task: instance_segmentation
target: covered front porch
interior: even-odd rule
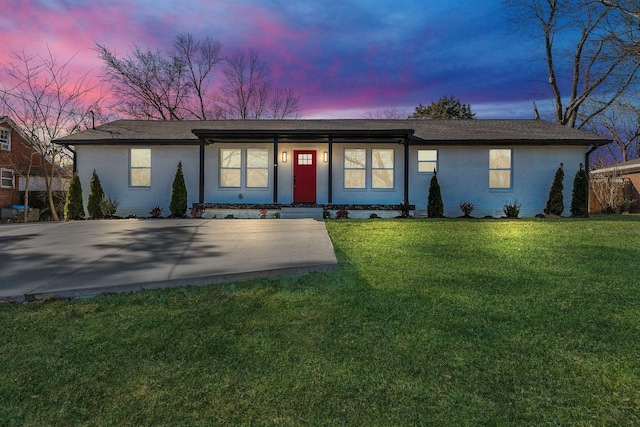
[[[229,209],[234,211],[264,209],[276,213],[304,209],[340,210],[343,205],[350,205],[354,211],[397,211],[400,205],[409,205],[409,143],[414,130],[405,129],[339,130],[339,129],[283,131],[226,130],[194,129],[193,133],[199,138],[199,149],[198,204],[211,214],[214,210]],[[383,188],[376,187],[374,179],[378,179],[380,171],[372,171],[372,152],[388,151],[391,165],[388,173],[389,183]],[[363,153],[369,164],[361,170],[348,171],[350,161],[348,155],[352,152]],[[349,185],[347,181],[351,175],[361,174],[362,186]],[[375,205],[384,207],[375,209],[362,209],[367,205]]]

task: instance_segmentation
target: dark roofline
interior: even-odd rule
[[[199,145],[199,141],[195,139],[118,139],[95,139],[93,140],[52,140],[53,143],[65,146],[94,145],[99,146],[137,145],[193,145],[195,146]]]
[[[531,139],[487,139],[465,140],[426,140],[414,138],[409,143],[413,146],[426,146],[430,145],[449,146],[470,146],[481,145],[512,146],[587,146],[591,145],[596,146],[605,145],[609,142],[598,143],[597,141],[585,140],[578,140],[556,139],[551,140]]]
[[[193,129],[192,133],[198,137],[210,142],[221,141],[254,140],[258,139],[265,140],[273,140],[276,138],[281,142],[289,141],[312,140],[325,139],[323,140],[336,139],[383,140],[396,139],[402,141],[413,136],[414,129],[394,129],[372,130],[347,130],[341,129],[319,130],[305,130],[295,129],[283,131],[284,130],[268,130],[264,131],[252,130],[223,130],[201,129]]]

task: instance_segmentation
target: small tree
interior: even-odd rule
[[[589,186],[587,173],[583,167],[582,162],[574,178],[573,185],[571,208],[570,208],[572,216],[583,217],[588,216],[588,196]]]
[[[71,180],[67,193],[64,209],[64,217],[66,221],[81,219],[85,217],[82,195],[82,189],[80,179],[76,172]]]
[[[173,217],[184,217],[187,210],[187,191],[182,170],[182,165],[180,160],[177,168],[172,187],[172,194],[169,208]]]
[[[92,176],[90,180],[90,191],[88,199],[87,210],[90,218],[99,218],[103,217],[102,206],[102,202],[105,196],[101,184],[99,177],[94,169]]]
[[[437,174],[434,169],[434,174],[430,182],[428,198],[427,213],[428,218],[443,218],[443,203],[441,194],[441,190],[439,184],[437,180]]]
[[[421,104],[415,108],[414,113],[407,118],[411,119],[445,119],[449,120],[454,119],[475,119],[475,113],[472,113],[470,104],[463,104],[452,96],[446,96],[439,99],[437,103],[432,102],[429,106],[424,106]]]
[[[545,214],[556,215],[561,215],[564,209],[563,198],[563,180],[564,178],[563,165],[561,162],[560,166],[556,172],[552,186],[549,195],[546,207],[544,211]]]

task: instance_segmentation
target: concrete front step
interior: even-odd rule
[[[323,209],[318,207],[282,207],[280,212],[281,218],[286,219],[298,219],[302,218],[323,219]]]

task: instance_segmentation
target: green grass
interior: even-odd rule
[[[369,425],[640,425],[640,216],[605,216],[590,220],[343,220],[327,223],[341,267],[340,271],[295,277],[74,300],[0,306],[0,425]]]

